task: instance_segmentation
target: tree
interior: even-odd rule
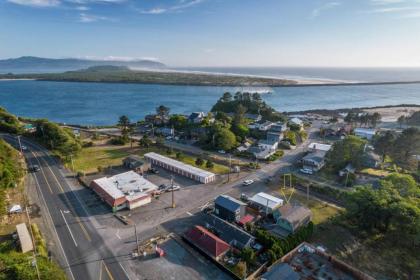
[[[176,153],[176,157],[178,160],[182,160],[184,158],[184,154],[182,152],[178,152]]]
[[[335,142],[331,150],[327,154],[327,166],[336,171],[337,171],[343,168],[350,162],[357,170],[363,166],[364,150],[365,146],[367,142],[364,140],[358,137],[350,135],[344,139],[339,141]]]
[[[214,167],[214,163],[210,160],[207,160],[206,164],[206,168],[209,168],[210,169]]]
[[[370,117],[370,120],[373,127],[376,127],[378,123],[379,123],[381,119],[381,115],[377,112],[373,113]]]
[[[382,162],[385,162],[386,155],[390,155],[395,141],[395,136],[391,131],[387,131],[385,134],[375,139],[373,144],[374,146],[375,152],[382,157]]]
[[[162,118],[162,119],[168,117],[170,110],[171,109],[163,105],[161,105],[156,108],[156,114]]]
[[[219,149],[223,150],[228,151],[235,147],[236,143],[236,138],[234,134],[229,130],[225,128],[219,128],[214,135],[214,144],[216,149]]]
[[[232,96],[230,92],[225,92],[222,97],[221,100],[224,102],[231,102],[232,100]]]
[[[256,256],[254,250],[251,248],[244,248],[241,252],[241,257],[246,263],[248,267],[255,264]]]
[[[130,121],[128,117],[125,115],[121,115],[123,116],[120,116],[118,121],[118,125],[121,129],[125,129],[126,128],[130,125]]]
[[[202,166],[204,164],[204,160],[202,158],[198,157],[195,162],[196,165],[198,166]]]
[[[244,279],[246,277],[247,273],[247,267],[245,262],[238,262],[233,268],[233,272],[242,279]]]
[[[402,116],[398,117],[397,121],[400,127],[401,129],[402,127],[402,126],[406,121],[406,117],[404,115],[400,115]]]
[[[149,148],[152,144],[152,140],[146,135],[144,135],[139,141],[138,143],[140,147],[147,148]]]
[[[397,138],[394,145],[392,151],[391,156],[395,163],[396,163],[404,169],[413,171],[417,170],[418,166],[418,162],[415,156],[420,154],[420,129],[412,127],[404,130]]]
[[[171,116],[169,120],[169,125],[173,127],[178,130],[185,129],[188,124],[188,119],[183,115],[181,115],[175,114]]]

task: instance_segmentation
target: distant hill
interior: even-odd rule
[[[82,69],[88,68],[94,66],[102,66],[106,65],[115,66],[122,66],[134,68],[155,69],[162,69],[167,67],[164,64],[156,61],[148,60],[135,60],[129,61],[107,60],[94,60],[70,58],[62,59],[56,59],[27,56],[23,56],[23,57],[0,60],[0,73],[43,73],[47,72],[52,73]]]

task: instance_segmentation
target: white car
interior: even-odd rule
[[[247,186],[252,184],[253,183],[255,182],[252,180],[245,180],[243,183],[244,186]]]
[[[222,154],[226,154],[227,153],[223,150],[219,150],[218,153]]]
[[[29,149],[24,145],[22,145],[21,148],[23,151],[27,151]]]
[[[309,174],[312,175],[313,173],[314,172],[310,169],[307,169],[304,168],[300,169],[300,172],[305,174]]]

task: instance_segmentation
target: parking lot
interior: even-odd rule
[[[165,255],[161,257],[154,256],[150,257],[142,258],[130,261],[127,265],[131,269],[141,278],[138,279],[205,279],[218,280],[231,279],[212,262],[201,255],[182,241],[180,242],[173,239],[170,239],[160,245],[160,247],[165,251]]]

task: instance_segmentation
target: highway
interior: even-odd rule
[[[34,178],[42,205],[40,206],[44,211],[44,219],[50,219],[54,226],[53,231],[55,233],[58,245],[64,258],[61,262],[65,264],[64,268],[67,273],[69,279],[75,280],[94,279],[124,280],[129,278],[125,270],[121,264],[113,254],[111,249],[106,246],[94,223],[88,211],[67,180],[60,170],[60,165],[50,154],[46,149],[22,137],[20,142],[28,148],[24,153],[28,165],[38,165],[40,170],[31,174]],[[12,136],[3,134],[2,137],[15,147],[19,147],[16,138]]]

